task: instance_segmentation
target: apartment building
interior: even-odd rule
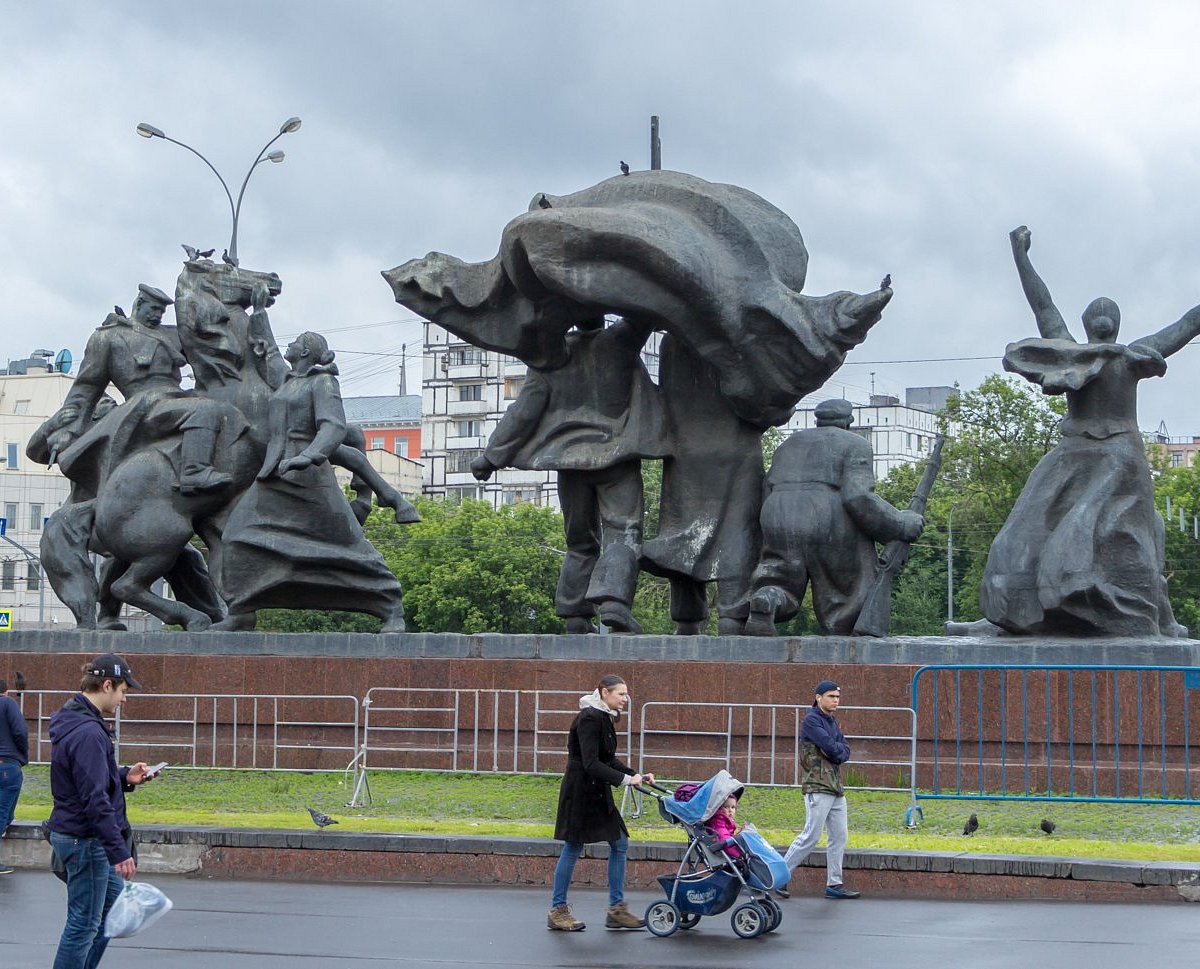
[[[882,479],[896,467],[925,460],[939,431],[938,413],[956,390],[951,386],[910,388],[906,389],[904,405],[894,395],[872,394],[866,404],[855,404],[852,429],[871,441],[874,454],[874,471],[876,479]],[[835,395],[819,392],[803,400],[784,430],[789,433],[816,426],[814,412],[816,404]]]
[[[343,398],[347,422],[363,430],[368,460],[383,478],[404,494],[410,497],[422,493],[423,469],[421,462],[421,395],[390,395]],[[339,481],[344,484],[349,482],[351,473],[339,467],[334,468]]]

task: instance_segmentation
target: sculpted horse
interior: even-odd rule
[[[194,395],[222,415],[212,462],[215,470],[230,477],[229,486],[212,492],[185,494],[179,486],[180,443],[178,435],[148,440],[144,425],[150,404],[135,397],[102,418],[61,451],[60,465],[73,483],[72,502],[59,511],[63,527],[52,529],[57,549],[44,560],[51,584],[69,603],[81,628],[93,627],[99,602],[101,626],[119,627],[114,613],[122,601],[187,630],[202,630],[225,617],[225,606],[209,575],[220,576],[223,530],[233,504],[252,482],[266,453],[267,404],[289,369],[277,348],[266,311],[282,290],[278,276],[196,258],[185,263],[175,288],[178,343],[197,380]],[[355,514],[365,518],[371,491],[396,512],[397,521],[417,521],[415,509],[370,466],[361,450],[342,445],[331,459],[355,473]],[[106,555],[98,587],[86,553]],[[154,591],[154,583],[167,576],[178,599],[167,599]],[[198,534],[209,550],[208,568],[189,543]],[[47,422],[48,429],[62,419],[57,415]]]

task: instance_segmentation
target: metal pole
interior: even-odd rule
[[[651,160],[650,169],[656,171],[661,169],[661,145],[659,133],[659,116],[651,116]]]
[[[947,621],[953,621],[954,588],[953,583],[953,548],[952,525],[953,509],[951,509],[948,516],[947,533],[947,590],[948,594],[947,613]]]

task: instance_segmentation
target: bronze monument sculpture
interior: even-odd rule
[[[716,581],[721,633],[740,633],[743,622],[733,613],[746,596],[759,549],[758,526],[762,481],[761,437],[764,429],[787,421],[800,398],[820,387],[875,324],[891,296],[890,288],[864,295],[842,292],[816,298],[801,293],[809,259],[800,231],[784,213],[747,190],[666,170],[621,175],[569,196],[536,195],[528,210],[504,227],[498,255],[487,263],[471,264],[436,252],[383,273],[398,302],[475,346],[515,356],[536,370],[550,374],[568,360],[567,332],[580,321],[611,314],[641,328],[663,330],[659,387],[665,418],[663,491],[658,535],[641,545],[641,568],[670,578],[677,633],[698,633],[708,614],[704,585]],[[611,462],[611,441],[599,440],[571,469],[601,471]],[[548,426],[576,416],[552,410],[543,417]],[[605,401],[599,407],[615,414],[622,401]],[[640,437],[643,429],[626,425],[623,434]],[[560,599],[560,615],[575,607]]]
[[[1024,225],[1011,232],[1012,251],[1023,287],[1041,336],[1007,345],[1003,366],[1040,385],[1046,393],[1066,395],[1067,405],[1061,440],[1037,465],[990,550],[980,595],[985,618],[1011,635],[1061,634],[1080,636],[1185,636],[1187,631],[1174,620],[1163,572],[1165,552],[1164,524],[1155,507],[1151,476],[1136,418],[1137,382],[1166,373],[1166,358],[1200,334],[1200,306],[1191,309],[1177,322],[1127,345],[1116,343],[1121,316],[1115,301],[1102,297],[1091,302],[1081,316],[1088,342],[1077,344],[1028,257],[1031,234]]]
[[[816,427],[793,434],[777,448],[766,483],[761,515],[763,549],[753,576],[745,630],[748,634],[770,636],[776,635],[775,621],[794,617],[811,582],[814,613],[824,633],[850,636],[874,583],[878,558],[875,542],[914,541],[925,525],[919,512],[896,509],[874,493],[873,454],[870,442],[850,430],[854,405],[843,399],[823,401],[815,408]]]

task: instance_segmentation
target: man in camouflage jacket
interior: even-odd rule
[[[848,813],[839,767],[850,759],[850,748],[833,715],[840,703],[840,689],[834,681],[824,680],[815,688],[815,699],[803,722],[801,733],[801,762],[803,769],[802,789],[805,796],[806,824],[786,852],[785,861],[792,871],[799,866],[819,841],[823,829],[828,830],[826,898],[838,899],[858,898],[860,893],[847,888],[842,884],[842,862],[848,835]]]

